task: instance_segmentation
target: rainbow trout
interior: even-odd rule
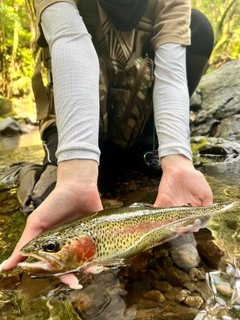
[[[60,275],[65,273],[83,271],[94,270],[94,266],[110,267],[127,265],[129,259],[144,251],[148,250],[186,232],[195,232],[207,225],[211,218],[240,221],[240,201],[228,202],[204,207],[197,207],[185,206],[181,207],[159,208],[144,204],[134,204],[128,207],[124,207],[104,210],[82,217],[46,232],[33,239],[21,249],[21,255],[35,258],[36,262],[23,262],[18,264],[24,270],[35,274],[39,273],[44,274]]]

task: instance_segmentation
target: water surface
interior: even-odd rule
[[[28,275],[15,270],[11,275],[0,280],[0,319],[16,320],[21,319],[104,319],[122,319],[126,320],[135,319],[135,310],[129,308],[126,312],[126,302],[123,297],[127,294],[116,272],[106,272],[100,275],[82,279],[85,288],[80,291],[70,291],[55,278],[37,279],[30,279]],[[22,211],[16,196],[17,186],[13,185],[1,185],[0,190],[0,262],[6,259],[11,253],[22,232],[27,217]],[[213,191],[215,202],[220,202],[240,199],[240,158],[229,161],[211,162],[205,161],[198,169],[204,173]],[[37,129],[30,134],[8,137],[0,137],[0,167],[2,168],[13,163],[21,161],[41,164],[43,157],[43,152]],[[136,172],[130,172],[119,183],[113,196],[117,196],[117,200],[125,205],[137,201],[153,201],[156,193],[159,178],[150,177]],[[216,242],[226,254],[225,259],[232,262],[235,257],[237,265],[240,254],[239,246],[240,240],[239,227],[234,221],[230,223],[213,221],[207,226],[212,232]],[[202,314],[202,319],[218,319],[211,315],[212,307],[208,315]],[[234,318],[234,314],[231,319],[239,319],[239,314]]]

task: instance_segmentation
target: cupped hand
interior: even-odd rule
[[[159,185],[157,198],[156,199],[154,205],[159,207],[182,206],[188,203],[194,206],[206,206],[211,205],[213,201],[213,197],[211,189],[202,173],[194,168],[191,160],[182,155],[172,155],[161,158],[161,165],[163,172],[163,174]]]
[[[20,253],[21,248],[32,239],[45,231],[86,214],[102,210],[102,205],[97,187],[98,167],[97,163],[95,161],[87,160],[70,160],[59,163],[58,172],[57,185],[53,191],[41,205],[31,213],[27,220],[26,225],[21,237],[12,254],[2,266],[3,271],[10,270],[17,266],[17,264],[25,259]]]

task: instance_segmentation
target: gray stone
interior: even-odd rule
[[[184,269],[189,269],[198,266],[201,261],[197,250],[195,246],[190,243],[186,243],[178,247],[172,251],[172,258],[175,263],[179,268]]]
[[[239,121],[240,91],[240,79],[239,75],[240,69],[240,60],[236,60],[227,63],[212,73],[204,75],[198,87],[191,100],[191,110],[195,112],[195,118],[191,126],[192,137],[201,135],[213,137],[213,136],[220,137],[231,140],[232,139],[240,140],[240,126],[238,126]]]
[[[238,142],[234,141],[230,141],[222,138],[198,136],[199,137],[192,137],[191,139],[191,143],[194,156],[195,155],[204,155],[205,157],[209,155],[211,156],[214,155],[224,157],[233,155],[232,156],[234,157],[240,154],[240,145]]]
[[[8,117],[9,118],[6,118],[0,122],[0,134],[3,135],[8,135],[22,133],[22,131],[19,124],[16,120],[13,119]]]

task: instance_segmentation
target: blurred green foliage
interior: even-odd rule
[[[214,43],[214,47],[209,63],[209,68],[211,71],[219,67],[223,64],[228,61],[240,59],[240,0],[191,0],[192,7],[196,8],[202,11],[208,18],[213,26],[215,38]]]
[[[34,68],[34,62],[30,47],[32,37],[33,25],[28,12],[26,8],[24,0],[0,0],[0,22],[1,20],[0,29],[0,81],[3,84],[0,88],[0,95],[10,98],[15,97],[22,97],[29,94],[31,90],[31,79]]]

